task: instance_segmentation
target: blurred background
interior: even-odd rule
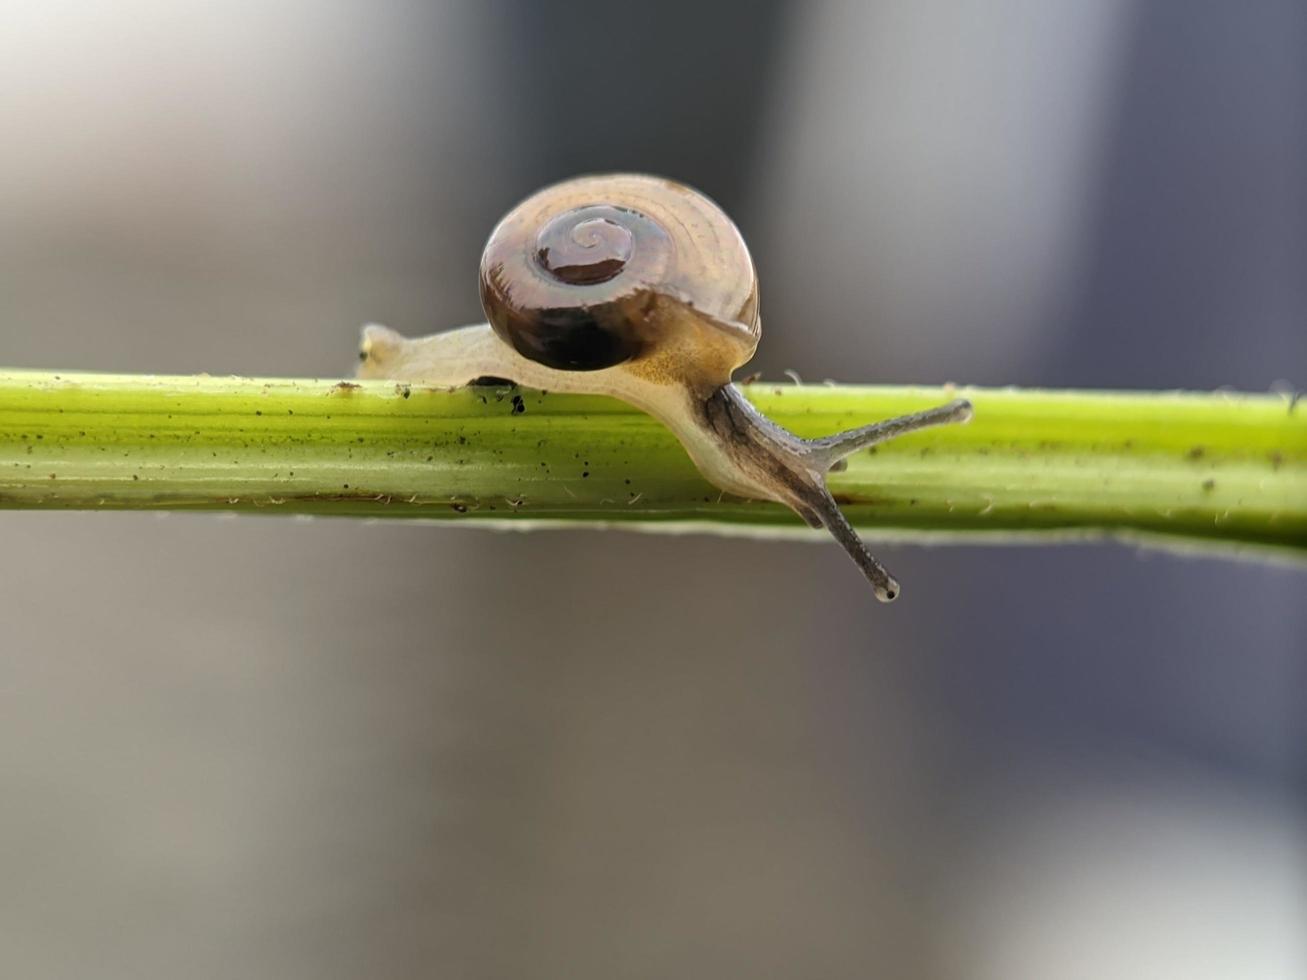
[[[507,977],[1302,978],[1307,972],[1307,577],[1301,569],[1177,557],[1116,546],[879,549],[908,588],[895,608],[879,607],[834,547],[588,532],[513,535],[390,524],[182,516],[0,513],[0,974],[16,977]],[[590,170],[639,169],[681,178],[714,196],[739,222],[760,267],[766,334],[755,368],[844,381],[1250,389],[1307,382],[1307,11],[1301,0],[1010,0],[610,4],[129,0],[0,2],[0,364],[13,367],[330,376],[352,371],[358,325],[376,319],[413,335],[480,319],[475,272],[484,238],[506,208],[541,184]]]

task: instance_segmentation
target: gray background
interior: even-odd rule
[[[576,532],[510,536],[454,529],[200,516],[0,514],[0,973],[28,978],[116,977],[1299,977],[1307,974],[1307,576],[1300,570],[1096,547],[881,549],[908,589],[893,609],[880,608],[834,546]],[[358,324],[375,319],[412,334],[480,319],[474,273],[485,234],[508,205],[543,183],[584,171],[625,168],[667,173],[703,188],[735,215],[760,265],[767,332],[755,368],[858,381],[1252,389],[1307,379],[1307,12],[1296,0],[1226,3],[1110,0],[717,4],[22,2],[0,2],[0,365],[50,368],[328,376],[351,370]]]

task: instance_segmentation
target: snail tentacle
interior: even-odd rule
[[[813,458],[823,464],[825,470],[829,471],[838,463],[854,453],[913,431],[941,425],[967,422],[972,416],[972,405],[967,399],[956,399],[948,403],[918,412],[867,425],[830,436],[806,440]]]
[[[901,590],[898,582],[871,552],[840,509],[828,490],[823,485],[817,500],[819,516],[823,527],[832,535],[854,562],[872,587],[877,598],[883,602],[892,602],[897,598]]]

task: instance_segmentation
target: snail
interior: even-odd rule
[[[644,175],[611,174],[581,177],[541,189],[511,210],[491,233],[480,264],[480,293],[487,322],[411,340],[376,324],[364,328],[359,375],[455,387],[489,376],[548,391],[608,395],[625,401],[663,422],[677,437],[704,476],[721,489],[743,497],[781,502],[813,527],[825,527],[853,559],[882,601],[896,599],[900,587],[855,533],[825,485],[826,475],[854,452],[913,430],[969,420],[972,406],[964,400],[821,438],[803,439],[763,417],[731,382],[733,372],[752,358],[760,339],[758,283],[752,259],[738,229],[717,205],[698,192],[675,181]]]

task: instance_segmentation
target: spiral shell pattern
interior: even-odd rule
[[[685,349],[708,347],[728,371],[751,357],[759,338],[757,283],[752,261],[737,228],[713,202],[685,185],[641,174],[582,177],[543,189],[514,208],[492,232],[481,261],[481,296],[486,315],[498,335],[526,358],[561,370],[597,370],[648,357],[674,336]]]

